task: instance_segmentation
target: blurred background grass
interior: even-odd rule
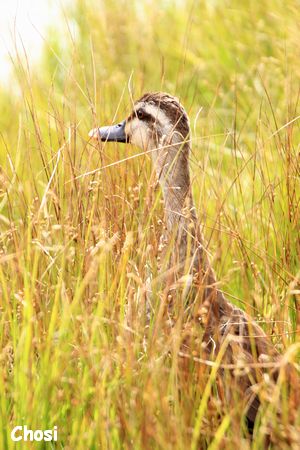
[[[155,278],[157,245],[161,229],[162,205],[154,200],[160,194],[151,188],[151,164],[146,157],[135,158],[86,176],[81,176],[139,152],[136,148],[114,144],[92,146],[87,139],[88,130],[99,124],[107,124],[126,117],[133,101],[146,91],[165,90],[179,97],[190,115],[193,141],[191,164],[196,205],[221,286],[233,301],[259,320],[280,351],[287,353],[292,361],[299,361],[299,210],[300,194],[299,181],[300,5],[298,1],[283,2],[274,0],[250,1],[88,1],[78,0],[61,6],[60,28],[54,23],[46,32],[41,60],[33,64],[29,63],[30,48],[17,47],[12,59],[13,73],[9,85],[0,86],[0,196],[1,392],[1,448],[45,448],[45,443],[13,445],[9,435],[13,426],[22,424],[41,429],[58,425],[59,442],[46,448],[86,449],[183,449],[190,448],[202,387],[189,382],[180,391],[176,347],[157,329],[157,311],[153,312],[146,351],[143,325],[139,312],[143,303],[143,288],[150,272]],[[295,399],[288,396],[283,385],[270,394],[267,383],[262,395],[264,412],[252,444],[244,438],[238,404],[221,405],[217,398],[206,406],[206,415],[202,425],[198,448],[261,448],[266,427],[272,421],[273,448],[300,448],[299,421]],[[279,416],[276,409],[280,402],[284,413]]]

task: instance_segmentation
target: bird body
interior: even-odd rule
[[[214,357],[225,344],[223,363],[234,364],[241,361],[250,366],[263,361],[276,359],[279,354],[261,327],[243,311],[227,300],[219,288],[216,277],[209,260],[208,254],[198,221],[192,195],[189,167],[190,141],[189,135],[190,129],[188,116],[177,98],[162,92],[144,94],[135,104],[132,112],[126,120],[115,126],[98,128],[91,131],[89,136],[106,141],[129,142],[150,153],[157,177],[163,193],[166,230],[165,241],[172,242],[173,248],[170,258],[169,267],[173,274],[173,282],[170,290],[179,288],[181,279],[191,279],[189,291],[182,298],[186,318],[187,330],[192,322],[202,327],[202,349],[208,359]],[[252,394],[251,386],[258,382],[262,371],[254,369],[239,376],[239,384],[247,395],[247,415],[249,420],[254,422],[259,404],[258,397]],[[183,344],[185,354],[189,349],[188,332]]]

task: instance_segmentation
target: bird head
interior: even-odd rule
[[[145,151],[155,149],[163,146],[166,147],[176,145],[180,145],[188,139],[189,133],[189,122],[187,114],[177,98],[163,92],[145,93],[134,105],[131,114],[123,121],[115,125],[101,127],[92,129],[89,134],[90,137],[103,141],[127,142],[135,145]]]

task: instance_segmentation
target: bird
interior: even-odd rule
[[[186,319],[186,330],[189,330],[189,325],[196,322],[202,329],[202,341],[201,348],[207,360],[223,351],[222,362],[234,367],[243,364],[251,369],[240,374],[238,383],[246,399],[246,416],[249,430],[252,431],[260,403],[258,395],[251,388],[259,382],[262,372],[263,362],[277,361],[278,352],[270,339],[254,319],[227,299],[220,288],[210,261],[207,247],[199,223],[192,193],[189,158],[191,150],[190,125],[187,113],[177,97],[165,92],[147,92],[135,102],[131,113],[126,119],[115,125],[93,128],[89,133],[90,138],[106,142],[131,143],[150,155],[163,196],[165,223],[165,233],[162,240],[166,246],[173,245],[168,268],[173,278],[170,292],[185,284],[182,297],[184,315]],[[190,345],[187,331],[187,338],[183,339],[182,354],[186,354]],[[224,371],[220,368],[219,375],[225,377]]]

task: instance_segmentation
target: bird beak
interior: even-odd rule
[[[128,142],[128,138],[126,135],[125,130],[126,120],[123,121],[115,125],[110,126],[106,126],[92,129],[89,133],[90,138],[98,139],[102,141],[124,142]]]

